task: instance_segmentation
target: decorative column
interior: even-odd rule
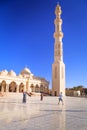
[[[9,92],[9,84],[6,84],[6,92]]]
[[[19,93],[19,85],[17,85],[17,88],[16,93]]]
[[[26,85],[26,91],[29,92],[29,78],[27,78]]]

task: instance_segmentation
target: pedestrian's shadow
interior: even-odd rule
[[[62,111],[67,112],[74,112],[72,113],[79,112],[87,112],[87,110],[63,110]],[[62,110],[45,110],[47,109],[43,110],[39,110],[41,111],[54,112],[59,112]]]
[[[35,103],[37,102],[29,103],[30,104],[35,104],[40,105],[38,104],[47,105],[55,105],[56,106],[58,104],[48,103],[44,103],[41,101],[42,102],[39,102]]]
[[[71,109],[67,110],[64,111],[68,112],[87,112],[87,110],[72,110],[74,109],[70,110]]]

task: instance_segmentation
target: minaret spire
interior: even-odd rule
[[[62,61],[63,60],[62,47],[62,40],[63,36],[62,27],[62,22],[61,15],[62,11],[60,5],[57,4],[55,11],[55,13],[56,17],[54,21],[55,27],[54,37],[55,41],[54,52],[54,62]]]
[[[54,37],[54,42],[55,40],[54,45],[54,63],[52,65],[52,95],[56,95],[55,96],[59,95],[60,92],[64,93],[62,94],[65,95],[65,64],[63,62],[63,49],[62,40],[63,36],[62,27],[62,22],[61,15],[62,11],[60,6],[59,3],[58,3],[55,9],[55,13],[56,17],[54,21],[55,28]]]

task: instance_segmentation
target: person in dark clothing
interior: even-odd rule
[[[26,103],[26,92],[23,92],[23,103]]]
[[[41,93],[41,102],[43,99],[43,93]]]

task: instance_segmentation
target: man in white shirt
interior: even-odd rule
[[[58,104],[59,104],[61,100],[62,104],[63,105],[64,105],[63,102],[63,98],[62,91],[59,95],[59,100]]]

